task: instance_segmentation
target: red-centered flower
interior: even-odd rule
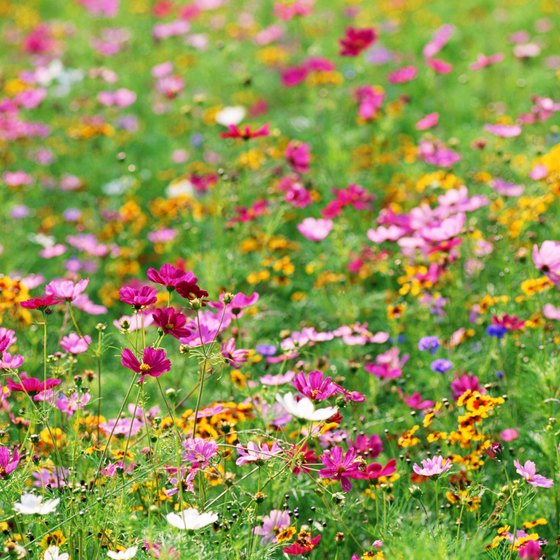
[[[338,386],[334,383],[332,381],[331,377],[325,377],[322,371],[315,370],[310,372],[307,376],[303,372],[299,372],[294,379],[293,384],[296,389],[302,394],[310,399],[320,401],[325,400],[338,392]]]
[[[141,375],[139,382],[142,383],[146,376],[158,377],[170,370],[171,366],[171,361],[167,358],[164,349],[156,349],[152,347],[148,347],[143,350],[142,362],[139,361],[130,349],[124,349],[121,356],[122,358],[121,362],[123,366]]]
[[[10,450],[6,447],[0,446],[0,479],[4,478],[16,469],[20,462],[21,456],[15,448],[10,456]]]
[[[321,461],[326,467],[319,471],[319,476],[326,478],[330,478],[341,482],[342,489],[346,492],[351,491],[352,485],[349,479],[352,478],[356,479],[361,477],[361,472],[359,468],[361,464],[356,458],[357,454],[354,448],[349,449],[344,455],[341,447],[334,447],[330,450],[326,450],[321,457]]]
[[[492,324],[501,326],[507,329],[508,331],[519,330],[523,328],[525,324],[525,321],[520,319],[519,317],[515,315],[511,316],[507,314],[502,315],[504,316],[499,317],[495,315],[492,318]]]
[[[373,44],[376,39],[376,34],[373,28],[358,29],[360,28],[348,27],[345,32],[345,36],[338,41],[341,47],[339,55],[344,56],[354,57],[356,56]]]
[[[317,463],[318,459],[313,449],[309,449],[307,443],[305,443],[300,447],[293,445],[292,448],[287,450],[286,453],[289,458],[288,464],[293,465],[292,472],[297,475],[303,472],[312,472],[308,465]]]
[[[6,383],[9,390],[13,392],[25,392],[29,394],[45,391],[61,384],[61,380],[52,378],[44,380],[32,377],[27,377],[24,373],[20,377],[21,383],[17,383],[10,379],[7,379]]]
[[[33,298],[20,302],[21,306],[27,309],[33,310],[37,309],[43,311],[47,308],[63,302],[63,300],[56,296],[51,294],[43,297],[39,297]]]
[[[310,533],[306,531],[300,531],[296,541],[287,547],[283,549],[283,553],[290,555],[298,555],[305,554],[312,551],[322,539],[320,534],[312,538]]]
[[[149,286],[143,286],[139,288],[125,286],[119,290],[119,294],[121,301],[132,306],[137,311],[148,306],[157,303],[157,291],[153,288]]]
[[[170,292],[174,290],[177,283],[181,281],[197,281],[192,272],[187,272],[168,263],[164,264],[158,270],[154,268],[149,268],[147,272],[147,276],[149,280],[157,284],[160,284],[167,287]]]
[[[162,309],[156,309],[152,316],[156,325],[162,329],[165,334],[169,334],[178,339],[185,337],[188,337],[194,332],[185,326],[187,319],[183,313],[177,311],[173,308],[164,308]]]
[[[197,284],[198,279],[194,276],[191,280],[185,281],[184,280],[176,284],[175,288],[178,294],[182,297],[191,301],[198,298],[198,299],[202,300],[202,305],[207,305],[202,299],[209,296],[207,291],[200,288]]]
[[[391,458],[388,462],[384,467],[381,463],[372,463],[366,466],[365,470],[361,474],[361,478],[372,480],[378,478],[392,475],[396,470],[396,460]]]
[[[267,123],[259,129],[253,130],[250,126],[246,125],[240,128],[236,125],[228,125],[228,131],[220,134],[220,138],[227,138],[248,140],[254,138],[262,136],[269,136],[269,123]]]

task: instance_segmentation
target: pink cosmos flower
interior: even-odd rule
[[[315,1],[316,0],[292,0],[288,1],[282,0],[284,1],[275,2],[274,7],[274,15],[281,20],[288,21],[298,16],[303,17],[311,14]]]
[[[122,352],[122,365],[140,375],[139,383],[142,383],[146,376],[158,377],[170,370],[171,366],[171,362],[166,356],[165,350],[148,347],[143,350],[142,362],[139,361],[130,349],[124,349]]]
[[[207,466],[211,458],[215,456],[218,452],[218,445],[214,440],[199,438],[190,438],[182,442],[182,445],[185,451],[182,455],[182,459],[187,462],[196,464],[199,467]]]
[[[516,472],[521,476],[531,485],[535,487],[550,488],[553,486],[553,480],[548,479],[541,475],[536,472],[536,466],[534,462],[527,460],[524,465],[521,465],[518,460],[514,460],[514,465],[516,468]]]
[[[503,53],[497,53],[489,56],[483,54],[479,54],[476,61],[469,66],[470,70],[476,71],[485,68],[503,61],[504,57]]]
[[[22,457],[16,449],[14,449],[11,454],[9,447],[0,446],[0,479],[4,479],[12,472],[17,468]]]
[[[541,546],[538,540],[528,540],[521,545],[518,550],[518,554],[520,559],[540,560],[541,556]]]
[[[68,396],[61,394],[56,399],[55,405],[60,411],[70,417],[78,410],[83,409],[88,404],[91,399],[90,393],[85,393],[81,394],[77,392],[73,392]]]
[[[310,399],[319,401],[327,399],[338,392],[338,385],[332,382],[331,377],[325,377],[322,371],[317,370],[312,371],[306,376],[304,372],[299,372],[296,376],[293,382],[294,387],[302,394]]]
[[[138,288],[125,286],[119,290],[119,294],[121,301],[132,306],[137,311],[148,306],[155,304],[157,301],[157,291],[153,288],[149,286],[142,286]]]
[[[17,340],[17,338],[14,331],[10,329],[6,329],[5,327],[0,327],[0,353],[4,352],[7,349],[14,344]]]
[[[415,126],[416,130],[427,130],[437,125],[439,121],[439,113],[433,112],[428,114],[417,122]]]
[[[115,91],[103,91],[98,94],[97,98],[100,103],[105,106],[113,106],[123,108],[130,106],[136,101],[137,96],[135,92],[125,88],[120,88]]]
[[[294,172],[304,174],[309,172],[309,166],[311,159],[311,155],[309,145],[303,142],[291,141],[286,148],[285,153],[286,160]]]
[[[421,141],[418,150],[418,154],[422,160],[429,164],[444,167],[450,167],[461,160],[461,155],[454,151],[444,146],[442,142],[437,140],[428,140],[426,139]]]
[[[62,338],[60,342],[60,346],[67,352],[75,355],[86,352],[88,348],[91,343],[91,337],[87,336],[80,336],[75,333],[70,333],[70,334]]]
[[[519,431],[513,428],[509,428],[500,432],[500,439],[502,439],[502,441],[509,442],[513,441],[519,437]]]
[[[16,354],[12,355],[11,353],[7,352],[0,352],[0,370],[5,369],[17,369],[23,365],[24,361],[24,357],[20,354]]]
[[[257,444],[253,442],[248,442],[245,449],[240,443],[236,446],[239,456],[236,462],[236,466],[241,466],[246,463],[251,462],[264,462],[280,454],[282,450],[276,441],[272,446],[265,444]]]
[[[352,486],[349,478],[360,478],[361,472],[359,470],[361,463],[356,460],[357,452],[353,447],[344,453],[342,447],[333,447],[332,449],[326,450],[320,458],[325,467],[319,471],[319,476],[323,478],[328,478],[340,481],[343,491],[347,492],[351,490]]]
[[[175,267],[168,263],[162,265],[159,270],[150,267],[147,272],[147,276],[149,280],[157,284],[160,284],[168,288],[168,290],[173,290],[180,281],[196,281],[194,274]]]
[[[92,15],[101,16],[112,18],[116,16],[119,8],[119,0],[78,0],[78,2],[86,8]]]
[[[440,59],[428,58],[430,59],[426,59],[426,63],[438,74],[448,74],[452,71],[453,67],[450,63]]]
[[[236,349],[235,338],[231,337],[227,342],[222,342],[221,354],[227,364],[234,368],[238,368],[248,360],[249,351],[245,349]]]
[[[522,195],[525,189],[524,185],[517,185],[513,183],[506,182],[506,181],[500,178],[496,178],[490,182],[490,186],[498,193],[508,197],[517,197]]]
[[[390,476],[396,471],[396,459],[390,459],[384,467],[381,463],[374,462],[367,465],[364,470],[361,474],[360,478],[371,480],[377,479],[381,477],[385,477]]]
[[[341,56],[352,57],[358,56],[363,51],[373,44],[377,37],[374,29],[372,28],[359,29],[359,28],[350,27],[345,30],[345,35],[339,42],[341,48],[339,53]]]
[[[398,355],[400,351],[398,347],[394,347],[377,356],[375,362],[367,362],[364,367],[365,371],[382,379],[391,379],[399,377],[402,375],[402,368],[409,358],[409,354],[405,354],[401,357]]]
[[[69,280],[53,280],[45,287],[45,294],[48,296],[52,296],[68,301],[73,301],[78,296],[84,292],[88,285],[90,279],[83,279],[75,283]]]
[[[359,118],[365,121],[370,121],[376,117],[378,111],[381,107],[385,98],[385,92],[381,87],[364,85],[366,86],[359,86],[354,93],[354,97],[359,104],[358,114]]]
[[[433,458],[425,459],[421,461],[422,467],[416,464],[413,465],[413,469],[416,474],[427,477],[437,476],[449,470],[452,465],[449,459],[444,459],[440,456],[434,456]]]
[[[290,526],[290,516],[288,512],[284,510],[271,510],[268,515],[263,517],[263,523],[262,527],[257,527],[253,529],[254,534],[264,537],[261,540],[261,544],[265,544],[271,542],[276,542],[276,535],[283,530]]]
[[[394,84],[398,84],[405,83],[411,81],[416,78],[418,72],[415,66],[408,66],[399,69],[391,73],[388,78],[388,82]]]
[[[383,450],[383,446],[381,438],[376,434],[370,435],[370,436],[363,434],[358,434],[355,439],[348,442],[349,448],[355,449],[358,455],[362,457],[368,457],[373,459],[381,454]]]
[[[415,392],[409,396],[405,395],[402,396],[404,403],[411,408],[419,410],[424,410],[430,408],[434,406],[435,402],[430,400],[424,399],[419,392]]]
[[[521,134],[522,130],[521,126],[517,125],[495,124],[487,124],[484,126],[484,130],[496,136],[507,138],[519,136]]]
[[[464,393],[468,390],[477,391],[483,395],[486,391],[484,388],[480,386],[480,382],[476,376],[472,376],[465,374],[451,382],[451,389],[454,399],[456,400]]]
[[[552,304],[549,303],[544,305],[542,310],[543,314],[544,317],[551,320],[555,320],[560,321],[560,307],[556,307]]]
[[[438,54],[441,50],[449,41],[455,30],[454,26],[450,24],[444,24],[435,31],[429,43],[425,45],[422,55],[426,58],[431,58]]]
[[[534,244],[532,256],[534,265],[551,280],[554,284],[560,284],[560,242],[548,240],[543,242],[540,248],[535,245]]]
[[[304,219],[297,227],[300,233],[309,240],[317,242],[324,240],[329,234],[333,228],[334,222],[329,219],[317,219],[310,217]]]

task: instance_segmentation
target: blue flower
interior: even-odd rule
[[[508,330],[504,327],[499,325],[491,325],[487,327],[486,332],[488,335],[493,336],[499,339],[502,339],[507,331]]]
[[[438,359],[434,361],[433,361],[430,366],[432,370],[433,371],[439,373],[444,373],[451,369],[453,367],[453,363],[450,361],[446,359]]]
[[[434,354],[440,346],[439,339],[435,336],[425,336],[420,339],[418,343],[418,349],[421,351],[429,350],[431,354]]]

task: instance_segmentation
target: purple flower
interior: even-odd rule
[[[487,327],[486,331],[489,336],[493,336],[499,339],[502,339],[507,332],[506,328],[500,325],[494,325],[494,324]]]
[[[302,394],[310,399],[319,401],[327,399],[338,392],[338,385],[332,382],[331,377],[325,377],[322,371],[315,370],[310,372],[307,376],[302,372],[299,372],[296,376],[293,382],[294,387]]]
[[[435,456],[435,457],[427,459],[422,460],[422,467],[416,464],[413,465],[413,469],[415,473],[422,476],[429,477],[436,476],[445,472],[451,468],[451,461],[440,456]]]
[[[33,485],[37,487],[50,488],[61,488],[67,485],[65,479],[68,475],[68,470],[61,467],[57,467],[52,471],[45,468],[39,470],[32,473],[34,478]]]
[[[418,343],[418,350],[423,351],[429,350],[431,354],[434,354],[440,346],[439,339],[435,336],[425,336],[420,339]]]
[[[319,476],[341,481],[342,489],[346,492],[350,491],[352,487],[349,478],[360,478],[361,474],[359,468],[361,464],[356,458],[357,454],[356,449],[350,448],[343,456],[343,451],[341,447],[334,447],[330,450],[326,450],[321,457],[321,461],[326,467],[319,471]]]
[[[268,357],[269,356],[274,356],[277,352],[277,348],[275,345],[269,344],[260,344],[255,347],[255,351],[262,356]]]
[[[448,371],[453,367],[453,363],[450,361],[446,359],[437,359],[432,362],[430,366],[432,370],[433,371],[439,373],[443,373],[442,374]]]
[[[553,480],[548,479],[541,475],[536,473],[536,466],[534,462],[527,460],[523,466],[516,460],[513,461],[514,465],[516,468],[516,472],[521,476],[531,485],[536,487],[549,488],[553,486]]]
[[[157,349],[150,347],[143,349],[143,357],[141,363],[129,348],[122,351],[122,358],[121,362],[123,366],[141,375],[139,382],[142,383],[146,376],[158,377],[171,369],[171,363],[163,349]]]

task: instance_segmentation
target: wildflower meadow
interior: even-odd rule
[[[0,509],[0,559],[73,560],[269,560],[295,558],[318,560],[500,560],[560,558],[560,4],[556,0],[0,0]]]

